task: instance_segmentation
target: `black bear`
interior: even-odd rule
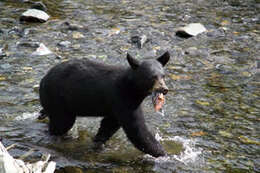
[[[157,59],[148,59],[140,61],[127,54],[127,59],[130,67],[126,67],[117,65],[108,65],[86,59],[76,59],[61,63],[52,68],[40,82],[40,102],[43,108],[42,113],[49,117],[49,130],[52,135],[64,135],[73,125],[77,116],[103,116],[100,127],[94,139],[94,143],[104,144],[121,126],[127,136],[134,146],[143,152],[156,157],[167,155],[165,151],[161,145],[149,131],[146,125],[141,104],[144,99],[153,92],[159,92],[165,95],[169,91],[164,81],[165,72],[164,74],[163,66],[169,61],[170,55],[167,51]]]

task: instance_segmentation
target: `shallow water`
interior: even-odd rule
[[[6,146],[17,144],[9,151],[13,156],[22,158],[27,161],[34,161],[40,159],[43,153],[50,153],[58,166],[57,172],[170,172],[260,172],[260,101],[259,79],[260,58],[259,29],[260,5],[258,0],[207,0],[176,0],[148,1],[144,0],[134,1],[122,1],[112,0],[108,1],[74,0],[59,1],[43,0],[47,7],[51,18],[48,22],[41,24],[19,23],[19,15],[32,5],[23,1],[3,0],[0,3],[0,137]],[[38,83],[50,67],[62,61],[75,58],[91,58],[111,64],[126,64],[125,56],[127,51],[138,58],[158,55],[167,50],[171,52],[172,58],[166,68],[167,74],[166,82],[170,90],[166,98],[166,103],[164,109],[164,116],[154,113],[150,97],[146,99],[143,105],[146,113],[147,124],[161,142],[167,141],[164,145],[171,154],[167,157],[155,159],[136,150],[128,140],[121,129],[108,143],[105,150],[100,153],[93,151],[91,147],[91,139],[96,133],[100,119],[88,118],[78,119],[71,136],[64,139],[51,138],[47,133],[47,122],[36,120],[37,113],[40,109],[38,98]],[[188,39],[179,38],[175,34],[176,29],[186,24],[196,22],[202,23],[209,31]],[[149,41],[140,49],[131,42],[131,37],[136,35],[146,35]],[[40,43],[44,43],[54,54],[41,56],[36,56],[32,54]],[[73,30],[65,22],[77,25]],[[27,151],[32,154],[26,156]],[[61,41],[70,41],[65,44]]]

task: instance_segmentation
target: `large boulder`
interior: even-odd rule
[[[20,18],[20,21],[35,22],[46,22],[49,18],[50,16],[45,12],[41,10],[35,9],[29,9],[23,13],[22,14]]]
[[[190,24],[189,24],[183,27],[177,29],[176,34],[178,36],[186,38],[190,37],[195,36],[208,30],[201,24],[199,23],[192,23]]]

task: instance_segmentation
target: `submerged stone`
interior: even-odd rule
[[[168,154],[174,155],[178,155],[182,152],[184,151],[184,147],[183,146],[180,142],[170,140],[166,140],[162,142],[163,147],[165,148]]]
[[[28,41],[24,40],[26,41],[20,41],[16,43],[18,47],[34,48],[37,48],[41,45],[39,44],[41,43],[32,41]]]
[[[31,7],[31,9],[39,9],[37,10],[47,11],[47,9],[46,5],[42,2],[35,2]]]
[[[4,30],[0,28],[0,35],[4,34],[6,32]]]
[[[70,46],[71,44],[71,42],[69,41],[62,41],[58,43],[58,46],[62,47],[66,47],[66,48]]]
[[[83,173],[82,169],[78,167],[70,166],[66,166],[68,167],[61,168],[58,170],[54,172],[61,173]]]
[[[222,130],[220,130],[219,133],[221,136],[231,138],[233,135],[230,133],[226,131]]]
[[[79,39],[84,38],[84,35],[82,33],[75,31],[72,33],[73,40],[74,39]]]
[[[176,35],[180,37],[187,38],[198,35],[199,34],[208,30],[201,24],[199,23],[192,23],[190,24],[189,24],[183,27],[177,29],[176,34]]]
[[[0,48],[0,59],[6,56],[7,56],[3,49],[5,48]]]
[[[71,23],[71,21],[67,21],[61,24],[61,30],[64,31],[68,30],[73,31],[84,31],[82,32],[88,31],[88,27],[83,25],[80,25],[75,23]]]
[[[49,18],[50,16],[48,14],[41,10],[35,9],[30,9],[28,10],[21,15],[20,20],[20,21],[35,22],[46,22]]]
[[[131,37],[131,41],[133,44],[137,44],[137,46],[139,49],[143,48],[143,45],[147,42],[149,41],[146,35],[141,35],[143,36],[133,36]]]

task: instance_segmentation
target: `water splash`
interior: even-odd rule
[[[161,109],[155,113],[157,113],[157,114],[164,117],[165,115],[163,107],[162,109]]]
[[[155,162],[163,162],[167,161],[176,160],[181,162],[186,165],[192,163],[193,163],[198,160],[199,156],[202,154],[202,150],[201,148],[197,148],[195,147],[196,141],[191,139],[186,139],[182,137],[179,136],[171,137],[164,138],[159,135],[159,133],[156,133],[155,138],[159,141],[175,141],[179,142],[183,144],[184,151],[179,155],[172,155],[163,157],[155,158]]]
[[[177,136],[176,136],[172,138],[172,140],[180,142],[184,145],[182,146],[186,149],[179,155],[173,155],[174,159],[175,159],[185,164],[192,163],[190,162],[194,163],[197,160],[198,156],[202,154],[202,149],[200,148],[196,148],[195,145],[196,142],[193,140],[189,139],[185,139],[181,137]]]
[[[17,121],[18,121],[30,119],[33,120],[33,119],[37,119],[37,118],[39,114],[38,112],[34,112],[30,113],[31,112],[27,112],[23,113],[23,114],[18,116],[13,119]]]

